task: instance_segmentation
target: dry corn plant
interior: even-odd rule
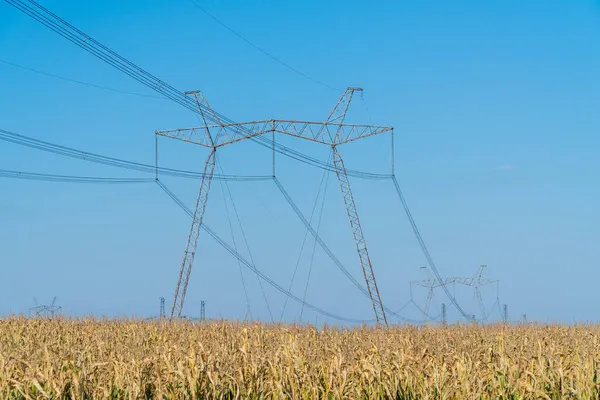
[[[15,317],[0,320],[0,399],[215,399],[219,398],[364,399],[599,399],[600,328],[596,326],[565,326],[555,325],[411,327],[334,329],[326,327],[317,331],[313,326],[249,324],[225,322],[202,323],[123,320],[63,319],[44,320]]]

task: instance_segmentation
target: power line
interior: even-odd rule
[[[308,227],[305,231],[299,253],[297,258],[288,290],[291,291],[297,272],[302,256],[306,242],[309,232]],[[311,213],[310,217],[308,221],[309,225],[312,222],[318,203],[325,181],[325,178],[329,176],[327,171],[323,171],[322,177],[320,182]],[[286,309],[288,299],[286,298],[281,312],[280,321],[282,320]],[[324,204],[326,192],[324,192],[322,202]],[[306,292],[305,290],[304,301],[306,297]],[[314,255],[314,246],[313,248],[313,257]],[[311,269],[312,267],[312,258],[311,260]],[[325,191],[327,187],[325,183]],[[307,284],[308,287],[308,281]]]
[[[223,197],[223,205],[224,205],[230,230],[232,242],[235,250],[238,251],[237,243],[234,232],[229,211],[228,202],[225,194],[225,190],[223,182],[220,182],[221,190]],[[237,260],[238,267],[242,284],[244,295],[246,302],[246,312],[250,314],[250,318],[252,319],[252,315],[248,293],[242,269],[242,266],[239,260]],[[219,159],[217,157],[216,161],[217,161],[216,165],[219,170],[223,171],[220,165]]]
[[[408,219],[415,235],[432,271],[433,271],[438,281],[443,282],[442,278],[424,241],[415,222],[406,200],[394,175],[392,177],[395,188],[400,199]],[[463,317],[469,320],[470,318],[460,306],[454,297],[450,293],[448,289],[445,285],[441,285],[446,295]]]
[[[60,175],[19,171],[0,169],[0,178],[16,179],[51,182],[72,183],[103,184],[121,184],[144,183],[154,182],[154,179],[146,178],[124,178],[102,177],[79,176],[69,175]]]
[[[132,170],[150,174],[155,174],[157,170],[156,166],[102,155],[85,151],[79,150],[49,142],[36,139],[2,129],[0,129],[0,140],[62,156],[124,169]],[[158,167],[158,172],[163,175],[186,178],[201,179],[203,174],[199,172],[162,167]],[[213,179],[221,180],[242,181],[253,181],[270,180],[272,176],[265,176],[255,175],[251,176],[233,175],[223,175],[215,174]]]
[[[163,97],[149,95],[128,91],[113,88],[109,87],[81,81],[50,73],[39,70],[4,60],[0,59],[0,63],[38,74],[60,80],[77,84],[98,89],[110,91],[122,94],[133,95],[141,97],[151,98],[158,99],[166,99]]]
[[[304,290],[303,301],[307,300],[306,299],[309,284],[313,266],[314,264],[314,258],[316,251],[317,240],[314,240],[312,250],[307,278]],[[329,174],[325,183],[324,191],[318,218],[316,232],[318,236],[321,225],[323,214],[326,196],[327,192],[329,179]],[[302,320],[304,310],[303,306],[300,313],[300,320]],[[308,234],[308,228],[306,232]]]
[[[301,76],[313,82],[330,89],[339,92],[343,91],[318,80],[303,72],[286,63],[280,59],[271,54],[248,39],[230,27],[210,13],[193,0],[187,0],[206,15],[224,28],[243,41],[264,55],[288,69]]]

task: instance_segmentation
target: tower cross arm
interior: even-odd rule
[[[311,141],[328,145],[340,145],[373,136],[392,131],[394,127],[388,126],[382,126],[358,124],[340,124],[328,121],[323,122],[288,120],[273,120],[273,130],[278,133],[284,134]],[[335,139],[337,133],[337,140]]]
[[[340,145],[392,131],[394,127],[388,126],[383,126],[356,124],[346,124],[340,125],[328,122],[303,121],[295,120],[261,120],[247,122],[224,124],[216,124],[194,127],[154,131],[159,135],[210,148],[213,147],[210,141],[210,132],[215,140],[214,147],[220,147],[246,139],[258,136],[267,133],[274,132],[328,145],[334,145],[330,137],[338,132],[338,139],[335,145]]]
[[[435,278],[432,278],[424,280],[416,281],[409,282],[412,284],[423,287],[429,288],[433,288],[451,284],[456,282],[456,278],[445,278],[441,281],[440,281]]]
[[[272,120],[255,121],[238,123],[218,124],[214,124],[195,127],[155,131],[156,135],[162,136],[210,148],[216,148],[224,146],[247,139],[255,137],[272,131],[273,124]]]

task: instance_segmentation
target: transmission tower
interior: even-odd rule
[[[161,319],[165,318],[165,299],[164,297],[160,297],[160,311],[159,318]]]
[[[424,310],[424,314],[428,315],[435,288],[455,283],[455,278],[445,278],[441,281],[436,278],[431,273],[428,267],[425,266],[420,268],[427,275],[427,279],[418,281],[414,281],[410,282],[410,294],[412,300],[413,285],[423,287],[428,289],[426,303]]]
[[[40,317],[51,318],[61,311],[61,307],[56,305],[56,295],[50,305],[39,305],[36,299],[34,297],[34,302],[35,306],[29,309],[30,313],[35,317]]]
[[[387,325],[386,315],[376,281],[370,257],[345,166],[339,147],[344,144],[387,132],[393,131],[392,127],[367,125],[345,124],[346,115],[355,92],[361,92],[362,88],[348,88],[342,95],[324,122],[288,120],[264,120],[248,122],[223,124],[199,91],[190,92],[194,97],[204,123],[201,127],[156,131],[157,135],[168,137],[208,147],[211,151],[206,161],[202,180],[187,244],[178,278],[171,314],[171,318],[181,316],[197,244],[199,231],[205,210],[212,177],[215,166],[215,153],[218,148],[246,139],[269,133],[279,133],[331,146],[334,168],[337,176],[369,296],[371,300],[377,323]],[[273,140],[273,165],[274,167],[275,144]],[[208,121],[218,122],[209,126]]]
[[[504,323],[508,323],[508,309],[506,304],[504,304],[503,307],[503,319]]]
[[[483,273],[487,265],[481,265],[472,277],[454,277],[438,279],[430,272],[428,267],[421,267],[428,279],[410,282],[410,287],[411,299],[412,297],[412,286],[414,285],[426,288],[428,290],[425,308],[424,308],[426,316],[429,312],[431,302],[435,288],[446,286],[446,287],[451,284],[455,287],[456,284],[472,287],[474,288],[475,293],[481,313],[481,319],[483,320],[487,319],[487,312],[486,312],[480,288],[487,285],[495,283],[497,288],[497,297],[496,301],[499,302],[498,294],[499,288],[499,280],[492,280],[483,278]],[[475,315],[471,315],[471,320],[476,320]]]
[[[200,317],[201,321],[205,321],[206,319],[205,306],[205,302],[203,299],[201,302],[201,308]]]
[[[492,284],[496,284],[497,288],[497,301],[499,301],[498,297],[499,287],[499,280],[492,280],[483,278],[483,272],[487,266],[481,264],[474,276],[469,278],[454,278],[456,283],[472,287],[474,288],[477,299],[481,312],[482,318],[483,320],[487,319],[486,312],[481,293],[480,288],[487,285]]]

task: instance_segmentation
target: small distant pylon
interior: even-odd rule
[[[166,318],[165,317],[165,299],[164,297],[160,297],[160,315],[159,313],[160,319]]]
[[[484,321],[487,319],[487,315],[484,304],[480,288],[487,285],[495,283],[496,285],[496,297],[499,298],[499,280],[484,279],[482,275],[487,265],[481,265],[472,277],[457,277],[443,278],[439,279],[432,274],[427,266],[421,267],[428,279],[410,282],[410,287],[411,299],[412,297],[412,285],[420,286],[428,289],[427,297],[425,305],[424,314],[428,317],[431,302],[433,297],[434,289],[438,287],[453,285],[455,290],[455,284],[463,285],[474,288],[481,314],[481,320]],[[471,318],[473,322],[476,322],[476,316],[473,314]]]
[[[505,324],[508,323],[508,311],[507,304],[504,304],[503,307],[503,320]]]
[[[50,305],[38,305],[37,301],[34,297],[34,302],[35,306],[30,308],[29,310],[32,315],[37,318],[51,318],[61,311],[61,307],[56,305],[56,295]]]
[[[201,302],[201,310],[200,317],[201,321],[205,321],[206,317],[205,310],[205,302],[203,299]]]

